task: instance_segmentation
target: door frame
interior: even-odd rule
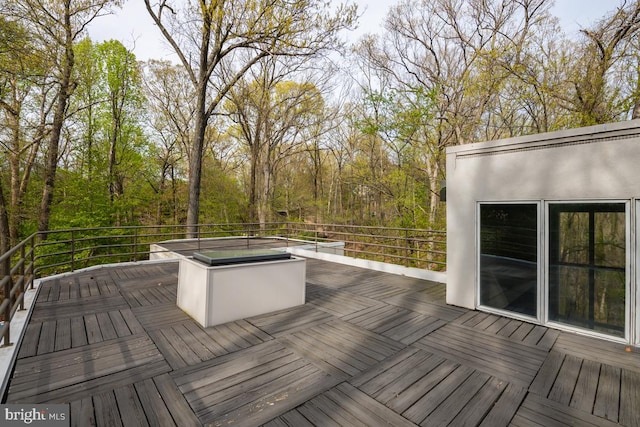
[[[640,298],[640,292],[636,296],[634,291],[635,275],[635,264],[640,261],[636,256],[636,245],[640,245],[639,236],[635,233],[637,221],[640,228],[640,217],[636,220],[632,220],[636,215],[637,210],[631,200],[617,199],[591,199],[587,200],[544,200],[544,206],[545,226],[543,243],[544,249],[544,276],[543,285],[544,289],[543,306],[543,325],[582,334],[619,342],[629,343],[634,340],[633,336],[637,334],[637,320],[632,318],[635,312],[636,298]],[[625,322],[623,338],[588,329],[578,327],[565,323],[549,320],[549,292],[550,270],[550,205],[557,204],[624,204],[625,222]],[[640,338],[636,336],[636,341]]]

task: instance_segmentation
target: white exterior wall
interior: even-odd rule
[[[447,152],[447,303],[472,309],[476,308],[478,259],[477,226],[476,212],[478,202],[528,202],[601,200],[632,201],[640,198],[640,120],[595,126],[530,136],[452,147]],[[632,234],[635,229],[635,202],[630,204]],[[632,237],[629,252],[635,253]],[[635,267],[631,276],[635,282]]]
[[[180,258],[177,294],[177,306],[187,313],[204,328],[304,304],[306,291],[305,281],[306,275],[306,262],[304,258],[292,257],[290,259],[211,266],[192,259]]]

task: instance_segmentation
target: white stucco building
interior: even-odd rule
[[[640,290],[638,270],[640,257],[640,120],[631,121],[453,147],[447,149],[447,303],[492,312],[541,324],[597,335],[640,346]]]

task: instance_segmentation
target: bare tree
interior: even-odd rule
[[[229,91],[244,74],[262,58],[270,56],[312,55],[338,45],[337,32],[350,26],[355,16],[356,7],[341,6],[332,17],[324,11],[325,2],[318,0],[292,1],[272,0],[264,2],[256,2],[241,0],[205,0],[181,2],[165,0],[154,6],[150,0],[144,0],[150,15],[186,70],[196,93],[196,111],[189,163],[189,198],[187,216],[188,236],[194,236],[199,218],[201,177],[205,134],[210,117],[217,112],[220,104]]]
[[[589,125],[610,122],[620,119],[622,107],[618,104],[626,101],[620,97],[618,89],[619,84],[611,81],[611,74],[617,64],[623,63],[625,68],[629,65],[623,62],[634,50],[633,43],[640,33],[640,0],[630,2],[626,1],[610,15],[604,18],[591,29],[584,29],[580,31],[585,35],[587,42],[580,51],[579,59],[575,65],[575,76],[572,80],[575,90],[572,102],[574,110],[578,113],[581,125]],[[638,105],[640,97],[633,87],[633,105]],[[639,115],[636,107],[632,114]]]
[[[157,204],[157,223],[162,224],[162,210],[170,209],[173,222],[178,223],[184,219],[185,203],[186,198],[179,197],[178,184],[181,178],[186,176],[190,155],[191,131],[190,127],[196,112],[194,87],[190,84],[183,68],[165,61],[157,61],[153,60],[146,63],[144,67],[145,76],[144,81],[146,97],[148,105],[148,116],[150,128],[153,132],[152,140],[156,141],[155,147],[155,160],[160,168],[157,183],[151,184],[158,195]]]
[[[238,127],[237,138],[247,149],[249,164],[249,216],[251,221],[257,221],[263,226],[270,218],[269,204],[275,189],[276,172],[280,163],[285,162],[287,158],[305,150],[304,142],[311,138],[307,131],[316,128],[323,117],[324,101],[321,93],[314,83],[299,75],[301,82],[290,80],[296,77],[291,70],[296,68],[292,63],[279,61],[277,57],[266,57],[259,61],[256,68],[231,91],[226,109],[231,119]]]
[[[539,30],[550,18],[548,12],[551,0],[521,0],[509,2],[462,0],[404,0],[390,10],[385,23],[385,33],[378,38],[372,37],[364,40],[357,48],[360,67],[364,72],[363,87],[368,94],[434,94],[433,102],[429,103],[431,119],[425,121],[410,134],[397,132],[399,126],[394,126],[394,131],[381,136],[389,142],[402,136],[405,141],[395,141],[389,148],[411,145],[421,148],[416,152],[423,155],[421,162],[429,184],[429,222],[435,223],[438,216],[438,194],[441,181],[444,177],[445,147],[452,145],[522,133],[528,121],[519,116],[523,108],[515,103],[505,104],[505,88],[522,87],[533,46],[530,41]],[[396,102],[403,103],[418,115],[424,114],[424,109],[410,97],[396,98]],[[522,74],[519,82],[515,82],[514,70]],[[528,76],[527,84],[537,83]],[[407,124],[397,123],[406,131]],[[405,116],[414,121],[417,115]]]

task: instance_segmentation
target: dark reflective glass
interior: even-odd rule
[[[537,204],[482,204],[480,208],[480,301],[481,305],[515,312],[536,317],[537,313],[538,257],[538,235]]]
[[[617,336],[623,337],[625,328],[626,273],[626,222],[625,205],[621,203],[605,204],[586,204],[550,204],[549,217],[549,319],[560,322]]]

